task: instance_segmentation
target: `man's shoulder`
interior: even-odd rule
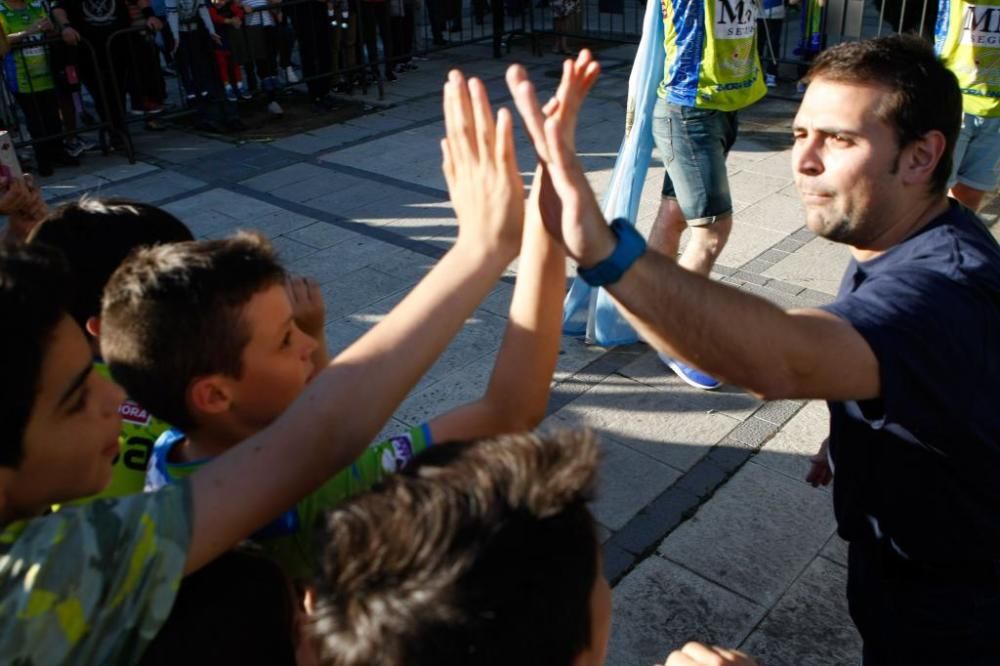
[[[962,283],[972,282],[986,285],[993,289],[1000,289],[1000,246],[989,232],[982,220],[971,211],[953,202],[948,210],[918,232],[866,267],[876,272],[889,272],[916,275],[932,279],[936,276]]]

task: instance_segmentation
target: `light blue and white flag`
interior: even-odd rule
[[[629,80],[626,116],[626,130],[602,207],[606,220],[623,218],[633,225],[637,219],[639,205],[653,147],[652,121],[657,89],[662,80],[665,58],[664,45],[664,30],[660,0],[648,0],[644,20],[642,35]],[[570,335],[581,335],[585,333],[588,340],[604,346],[632,343],[638,340],[636,332],[624,319],[610,297],[603,288],[593,289],[577,276],[568,292],[564,304],[563,333]]]

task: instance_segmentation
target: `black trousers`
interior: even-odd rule
[[[314,99],[323,97],[331,91],[333,67],[331,46],[332,40],[332,30],[325,2],[306,1],[301,3],[287,5],[286,10],[291,19],[299,46],[302,70],[310,97]]]
[[[30,93],[15,93],[16,100],[25,118],[28,131],[35,142],[35,150],[36,160],[40,168],[51,164],[55,156],[63,153],[62,138],[57,138],[37,141],[45,137],[61,133],[62,129],[59,113],[58,100],[54,89]]]
[[[889,546],[872,541],[852,541],[849,547],[847,596],[851,615],[864,641],[864,666],[894,666],[898,664],[960,664],[964,666],[993,666],[997,665],[996,636],[1000,626],[1000,561],[980,561],[937,563],[920,563],[901,558]]]
[[[393,51],[393,43],[390,28],[387,4],[383,2],[367,2],[363,0],[361,4],[364,39],[368,59],[373,75],[377,78],[377,69],[378,56],[376,34],[377,29],[383,45],[383,52],[385,60],[384,67],[387,77],[396,61],[396,55]]]

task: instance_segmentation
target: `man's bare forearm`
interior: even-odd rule
[[[825,371],[815,362],[818,340],[810,338],[810,330],[822,337],[825,325],[836,326],[832,318],[823,320],[823,313],[814,313],[816,326],[805,317],[784,311],[766,300],[685,270],[661,254],[647,251],[626,273],[620,281],[608,287],[609,293],[620,303],[627,318],[640,332],[644,339],[656,348],[683,359],[710,374],[765,398],[794,397],[832,398],[837,396],[813,394],[837,392],[823,387],[817,374]]]

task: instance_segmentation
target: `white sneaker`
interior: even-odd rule
[[[770,88],[773,88],[777,86],[776,77],[774,74],[766,74],[765,78],[766,86]]]
[[[275,116],[281,116],[285,113],[282,108],[277,101],[272,101],[267,105],[267,109],[269,113]]]
[[[285,70],[286,79],[289,84],[294,84],[299,83],[300,80],[294,71],[293,67],[289,66]]]

